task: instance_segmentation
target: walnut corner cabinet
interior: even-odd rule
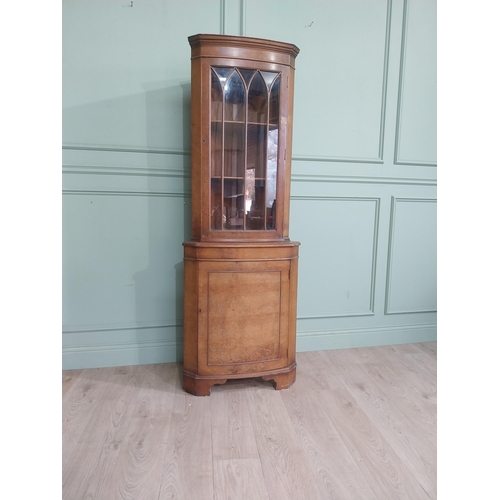
[[[226,383],[228,379],[259,377],[272,381],[276,389],[288,388],[295,380],[297,286],[298,274],[298,242],[289,241],[290,173],[291,166],[294,68],[299,49],[294,45],[276,41],[236,36],[199,34],[188,38],[191,48],[192,213],[192,240],[184,243],[184,342],[183,389],[197,396],[209,395],[213,385]]]

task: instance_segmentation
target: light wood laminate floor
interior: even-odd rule
[[[63,455],[62,488],[64,500],[103,499],[159,500],[166,499],[193,500],[231,499],[274,500],[345,500],[436,499],[436,342],[395,346],[297,353],[297,381],[289,390],[275,391],[271,383],[260,380],[233,381],[213,388],[211,397],[196,397],[183,392],[180,386],[181,366],[176,363],[125,367],[64,371],[62,387],[63,413],[62,431]]]

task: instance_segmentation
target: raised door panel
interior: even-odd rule
[[[290,261],[272,262],[200,262],[199,345],[199,364],[200,374],[232,374],[255,373],[287,366],[288,348],[289,282]]]

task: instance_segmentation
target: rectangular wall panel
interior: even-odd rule
[[[147,196],[140,194],[102,194],[96,192],[83,194],[66,194],[63,199],[63,329],[73,332],[124,327],[182,324],[182,302],[183,298],[182,279],[183,259],[182,246],[178,243],[184,239],[184,198],[176,196]]]
[[[437,272],[436,239],[437,235],[436,224],[436,200],[416,199],[402,199],[394,198],[392,205],[391,230],[388,265],[386,314],[411,313],[436,311],[437,305],[437,283],[436,278]]]
[[[437,58],[436,49],[437,37],[436,14],[436,0],[405,0],[403,17],[398,107],[396,149],[396,164],[402,164],[435,166],[437,159],[437,126],[436,122],[437,108]]]
[[[298,309],[298,318],[367,315],[373,314],[374,263],[375,265],[378,219],[378,199],[366,199],[294,197],[295,211],[294,231],[293,238],[306,243],[300,248],[299,273]]]
[[[63,1],[63,34],[62,69],[63,81],[63,144],[67,146],[80,145],[97,147],[129,148],[155,150],[173,149],[190,151],[190,50],[187,37],[200,32],[218,33],[220,29],[220,0],[191,0],[187,3],[168,0],[134,1],[107,0],[103,1]]]
[[[246,2],[246,35],[288,41],[296,44],[302,52],[298,55],[295,88],[294,157],[326,157],[332,159],[346,158],[370,161],[379,160],[385,101],[386,68],[389,3],[385,1],[347,0],[326,1],[318,0],[303,1],[269,0],[254,2]]]

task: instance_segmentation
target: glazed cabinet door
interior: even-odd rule
[[[280,93],[282,74],[278,71],[268,71],[231,67],[211,66],[210,135],[210,190],[211,214],[210,231],[276,231],[278,184],[282,182],[278,174],[279,136]]]
[[[225,374],[231,375],[256,373],[282,368],[289,364],[290,264],[290,260],[262,262],[237,262],[225,261],[201,262],[199,270],[198,336],[198,369],[200,375],[208,374],[212,375]]]

